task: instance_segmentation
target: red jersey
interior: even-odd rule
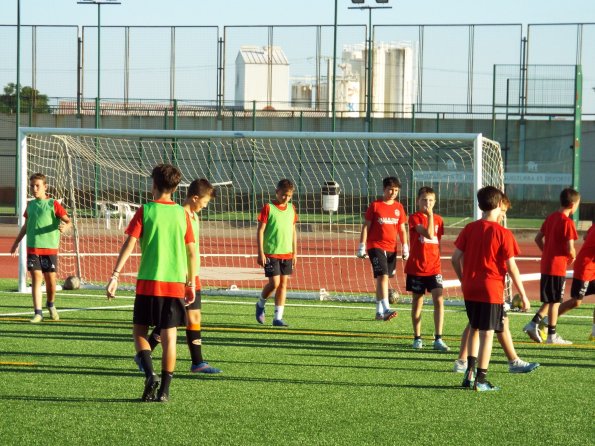
[[[566,270],[570,259],[568,253],[568,240],[577,240],[578,236],[573,221],[567,216],[561,212],[557,211],[547,217],[541,227],[540,231],[545,237],[544,246],[541,258],[541,266],[540,270],[541,274],[566,277]]]
[[[499,223],[479,220],[466,225],[455,241],[455,246],[464,253],[463,260],[463,268],[462,289],[465,300],[497,304],[504,304],[504,282],[506,271],[506,261],[519,254],[520,250],[511,231],[503,227]]]
[[[417,232],[416,228],[420,225],[427,229],[428,221],[428,216],[422,212],[417,212],[409,216],[409,229],[410,235],[409,239],[410,245],[410,255],[405,266],[405,273],[410,275],[421,276],[431,276],[441,274],[440,251],[440,241],[444,233],[444,227],[442,218],[436,214],[433,215],[434,225],[434,236],[431,240]]]
[[[574,278],[584,281],[595,281],[595,225],[592,225],[586,234],[585,241],[576,258],[574,265]]]
[[[27,254],[42,255],[58,255],[58,249],[48,248],[27,247]],[[54,200],[53,204],[55,216],[59,219],[66,215],[67,215],[67,211],[63,207],[58,201],[59,200]],[[28,214],[26,209],[24,213],[24,219],[28,219]]]
[[[184,296],[184,283],[165,282],[154,280],[147,280],[137,279],[136,294],[144,295],[168,297],[177,296]],[[142,237],[143,225],[143,206],[141,206],[134,215],[125,231],[126,234],[139,240]],[[186,223],[185,244],[195,243],[194,234],[190,217],[187,211],[185,212],[186,218]],[[155,201],[158,203],[172,205],[177,205],[173,202],[163,201]]]
[[[270,204],[266,203],[263,207],[257,219],[260,222],[266,224],[268,223],[270,211]],[[287,260],[293,258],[293,253],[286,253],[284,254],[267,254],[266,256],[268,257]],[[272,204],[281,211],[285,211],[288,205],[282,205],[274,203]],[[294,225],[298,220],[298,216],[294,205]]]
[[[401,225],[405,223],[407,215],[402,205],[397,200],[392,204],[386,204],[381,198],[372,202],[365,213],[365,220],[371,222],[367,236],[367,240],[366,249],[378,248],[388,252],[395,252],[397,236]]]

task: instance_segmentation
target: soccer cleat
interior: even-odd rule
[[[48,310],[53,321],[59,321],[59,315],[55,307],[54,306],[52,307],[48,307]]]
[[[421,338],[416,338],[418,339],[414,339],[412,346],[412,348],[418,350],[423,348],[423,342]]]
[[[467,361],[459,359],[457,359],[454,364],[453,369],[454,372],[459,373],[465,373],[467,369]]]
[[[256,308],[255,313],[256,321],[261,324],[264,324],[265,320],[265,308],[264,306],[262,307],[259,306],[258,301],[256,304]]]
[[[378,312],[377,311],[375,318],[376,321],[384,321],[384,317],[382,313]]]
[[[595,341],[595,334],[591,334],[589,338],[589,341]]]
[[[169,396],[168,394],[163,392],[160,390],[157,394],[157,395],[154,401],[156,402],[165,403],[169,402]]]
[[[546,316],[539,322],[538,327],[538,329],[540,336],[542,340],[547,339],[548,329],[548,323],[549,321],[547,316]]]
[[[145,379],[145,385],[143,393],[140,401],[146,402],[155,401],[155,393],[160,383],[160,379],[158,375],[153,374],[149,377]]]
[[[561,345],[571,345],[572,343],[571,341],[565,340],[558,334],[556,333],[552,335],[548,335],[546,342],[546,344]]]
[[[543,341],[540,335],[537,324],[533,323],[534,322],[530,322],[524,326],[523,331],[534,341],[538,343],[542,343]]]
[[[442,339],[438,339],[433,342],[433,349],[442,352],[446,352],[450,351],[450,349],[445,343]]]
[[[194,373],[213,374],[217,374],[222,372],[222,370],[211,366],[206,362],[204,361],[198,364],[192,364],[190,370],[190,371]]]
[[[389,321],[397,316],[398,314],[396,310],[387,309],[384,313],[383,316],[383,320],[385,321]]]
[[[142,364],[140,356],[137,354],[135,354],[134,358],[134,362],[135,362],[137,366],[139,371],[142,373],[144,373],[144,369]]]
[[[530,363],[522,360],[522,359],[518,358],[509,364],[509,373],[527,373],[531,372],[540,366],[540,363]]]
[[[500,388],[491,384],[489,381],[485,381],[482,383],[475,381],[473,389],[476,391],[480,392],[487,391],[496,391],[500,390]]]
[[[468,373],[467,374],[468,370],[467,368],[463,373],[465,373],[466,374],[461,385],[462,387],[466,389],[470,389],[474,388],[475,378],[475,371],[470,371],[472,372]]]
[[[31,320],[29,321],[32,323],[39,323],[43,321],[43,316],[39,314],[35,314]]]
[[[282,319],[274,319],[272,323],[273,326],[280,327],[288,327],[288,324]]]

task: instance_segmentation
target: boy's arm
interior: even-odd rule
[[[540,231],[539,231],[536,236],[534,240],[541,252],[542,250],[543,252],[544,244],[544,234]]]
[[[421,224],[416,224],[415,230],[418,234],[422,235],[426,238],[431,239],[435,236],[435,229],[433,213],[434,212],[428,211],[427,216],[427,227],[425,227]]]
[[[356,256],[360,258],[365,258],[366,256],[366,249],[367,235],[371,225],[371,221],[367,220],[366,219],[362,225],[362,228],[360,233],[360,237],[358,251],[356,252]]]
[[[506,262],[508,273],[512,280],[520,295],[522,300],[522,304],[521,311],[528,311],[531,307],[530,303],[527,297],[517,265],[514,257],[510,257]]]
[[[195,277],[197,276],[196,259],[196,245],[194,241],[190,243],[186,244],[187,262],[187,274],[185,290],[185,302],[188,306],[193,303],[195,299]]]
[[[459,281],[462,283],[462,265],[464,256],[464,252],[457,248],[456,247],[451,258],[451,263]]]
[[[26,224],[24,224],[21,228],[11,248],[10,253],[14,258],[17,254],[17,250],[18,246],[26,234]]]
[[[576,252],[574,244],[574,240],[570,239],[567,243],[568,256],[569,256],[571,260],[571,264],[575,259],[576,257]]]
[[[266,263],[266,257],[264,253],[263,243],[264,241],[264,232],[266,227],[266,223],[259,221],[257,227],[257,236],[256,240],[257,244],[257,264],[263,267]]]
[[[118,283],[118,279],[121,271],[129,257],[132,253],[136,244],[137,240],[135,237],[129,236],[128,237],[123,244],[120,251],[111,277],[106,287],[106,293],[108,299],[114,298],[117,289]]]
[[[292,259],[293,267],[295,267],[297,263],[297,235],[296,226],[294,222],[293,229],[293,246],[292,251],[293,255]]]
[[[69,216],[65,214],[60,219],[62,223],[58,226],[58,230],[62,233],[64,233],[68,231],[71,227],[72,226],[72,222]]]
[[[402,244],[402,258],[403,260],[407,260],[409,256],[409,247],[408,242],[407,231],[406,227],[404,223],[402,223],[399,229],[400,233],[400,237]]]

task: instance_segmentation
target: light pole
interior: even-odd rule
[[[365,131],[371,131],[371,121],[372,99],[372,79],[373,75],[372,54],[374,48],[373,44],[372,21],[372,10],[377,9],[392,9],[392,6],[371,6],[365,5],[365,0],[352,0],[352,3],[360,5],[361,6],[352,6],[347,9],[351,9],[368,10],[368,38],[366,43],[367,55],[367,71],[366,102],[366,108]],[[390,0],[376,0],[376,4],[387,4]]]
[[[86,4],[97,5],[97,86],[96,109],[95,124],[96,128],[100,128],[100,110],[101,86],[100,80],[101,64],[101,5],[118,5],[122,3],[117,0],[79,0],[76,4]]]
[[[333,55],[332,82],[332,105],[331,103],[332,111],[332,132],[336,132],[336,68],[337,46],[337,39],[338,5],[338,0],[335,0],[334,5],[334,16],[333,39]]]

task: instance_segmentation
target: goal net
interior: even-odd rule
[[[475,196],[476,190],[486,184],[503,188],[503,169],[499,144],[476,134],[324,133],[271,132],[244,132],[60,129],[21,128],[19,198],[20,216],[26,207],[28,176],[39,171],[47,176],[51,196],[61,200],[74,222],[72,233],[61,237],[59,277],[78,276],[85,285],[104,285],[110,276],[116,257],[125,238],[124,229],[139,205],[151,199],[151,170],[157,163],[173,163],[183,172],[183,180],[174,197],[180,204],[185,197],[187,185],[196,178],[206,178],[218,186],[218,196],[201,213],[201,281],[205,290],[215,289],[217,293],[238,294],[260,290],[266,280],[256,261],[256,219],[263,205],[273,199],[278,179],[289,178],[296,184],[293,199],[299,218],[297,225],[299,262],[289,282],[289,297],[309,293],[322,298],[356,300],[373,295],[374,283],[369,262],[355,257],[364,212],[371,201],[382,195],[382,178],[395,175],[402,183],[400,199],[408,213],[414,212],[417,189],[422,186],[432,186],[437,192],[436,212],[444,217],[446,234],[443,240],[443,255],[450,255],[458,229],[479,216]],[[139,257],[138,252],[130,259],[120,277],[123,284],[134,285]],[[404,295],[403,263],[398,261],[398,274],[390,286]],[[445,257],[443,261],[443,275],[447,285],[456,285],[454,273]],[[23,250],[21,255],[19,289],[24,290],[26,277]],[[445,296],[452,297],[460,293],[453,287]]]

